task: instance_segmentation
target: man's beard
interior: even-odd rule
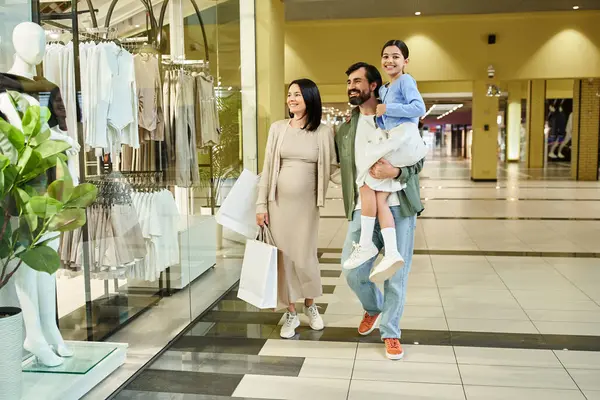
[[[359,106],[363,104],[368,101],[371,97],[371,93],[367,92],[360,92],[357,90],[350,90],[352,91],[348,91],[349,101],[350,104],[354,106]],[[358,96],[353,97],[350,95],[354,93],[358,93]]]

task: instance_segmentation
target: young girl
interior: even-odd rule
[[[418,120],[426,111],[422,97],[417,88],[416,80],[404,72],[404,67],[408,63],[409,49],[403,41],[391,40],[384,45],[382,52],[382,67],[389,77],[391,82],[381,88],[379,94],[382,104],[377,106],[376,121],[379,128],[371,136],[365,152],[370,162],[365,164],[371,166],[383,157],[397,168],[413,165],[426,156],[427,149],[419,133]],[[375,179],[369,173],[369,168],[357,172],[357,184],[360,189],[361,211],[361,232],[360,241],[349,258],[344,264],[344,268],[349,269],[357,268],[378,255],[379,251],[373,242],[373,235],[376,218],[378,218],[384,242],[385,255],[381,263],[372,269],[370,279],[374,282],[383,282],[395,274],[404,264],[404,260],[398,251],[395,224],[388,200],[389,195],[402,190],[407,186],[401,182],[401,174],[395,179]]]

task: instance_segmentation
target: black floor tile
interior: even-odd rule
[[[333,294],[335,290],[336,286],[334,285],[323,285],[323,294]]]
[[[298,377],[304,362],[304,358],[300,357],[283,357],[240,354],[190,352],[172,351],[168,351],[157,361],[151,365],[150,369],[157,370],[164,370],[194,372],[226,374],[239,374],[268,375]]]
[[[115,400],[235,400],[255,400],[257,399],[241,398],[237,397],[208,395],[159,392],[154,392],[131,390],[124,390],[115,397]]]
[[[277,325],[283,316],[283,312],[249,312],[227,311],[210,311],[200,320],[204,322],[234,322],[250,324]]]
[[[149,369],[144,372],[128,386],[129,390],[156,392],[163,392],[167,390],[172,393],[201,394],[215,396],[232,396],[244,375],[205,373],[178,371],[153,370]]]
[[[258,339],[248,338],[241,340],[237,338],[223,337],[187,336],[182,337],[173,344],[170,350],[186,351],[193,352],[221,353],[258,355],[265,343],[267,339]]]
[[[336,270],[332,270],[322,269],[321,272],[321,277],[335,278],[339,278],[341,276],[342,272],[343,271]],[[338,259],[337,264],[339,264],[339,260]]]
[[[267,339],[277,327],[276,325],[247,324],[241,323],[235,323],[223,322],[221,323],[211,323],[210,327],[206,328],[202,326],[192,328],[188,334],[190,336],[224,337],[244,339],[246,338],[257,339]],[[202,322],[198,324],[207,324]]]

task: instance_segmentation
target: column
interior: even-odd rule
[[[598,180],[599,155],[600,117],[600,79],[595,79],[589,79],[575,80],[574,87],[573,110],[573,125],[571,151],[572,175],[575,180],[594,181]]]
[[[241,66],[242,126],[241,132],[242,138],[242,146],[243,164],[244,168],[256,173],[258,172],[257,131],[257,88],[256,55],[256,15],[255,0],[240,0],[240,38]]]
[[[475,81],[473,84],[472,137],[471,158],[472,156],[471,171],[471,179],[474,181],[497,181],[497,168],[498,130],[497,117],[499,106],[498,97],[486,97],[488,81]]]
[[[532,80],[528,82],[527,99],[527,114],[526,118],[527,140],[527,149],[526,156],[528,168],[543,168],[545,164],[546,148],[546,139],[544,131],[545,121],[546,80]]]
[[[284,3],[280,0],[255,0],[256,8],[256,67],[257,89],[257,113],[258,117],[257,126],[258,159],[259,171],[262,167],[269,128],[272,123],[285,117],[284,63],[285,51],[285,24]]]
[[[521,146],[521,135],[522,97],[522,90],[523,84],[519,81],[514,81],[508,83],[508,95],[507,118],[506,125],[507,129],[506,136],[506,160],[509,162],[520,162]]]

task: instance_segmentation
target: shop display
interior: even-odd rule
[[[4,143],[2,147],[6,168],[11,165],[16,176],[12,178],[12,189],[4,179],[4,200],[14,198],[22,216],[17,223],[9,220],[10,203],[3,203],[4,236],[8,224],[18,227],[19,236],[3,237],[3,245],[13,240],[13,250],[8,252],[2,274],[2,280],[14,274],[14,282],[26,329],[26,335],[23,347],[38,358],[44,365],[55,366],[62,364],[64,357],[70,357],[74,354],[66,345],[56,324],[56,280],[53,260],[57,258],[56,249],[59,243],[51,232],[74,229],[85,223],[85,212],[78,208],[86,206],[81,198],[89,186],[74,188],[65,165],[58,180],[50,167],[62,162],[56,156],[70,148],[73,152],[72,140],[60,130],[65,124],[61,96],[55,85],[44,79],[34,79],[36,65],[42,61],[45,50],[45,33],[39,25],[31,23],[22,23],[15,28],[13,35],[13,44],[16,50],[15,61],[8,74],[3,74],[0,83],[0,115],[16,129],[9,135],[7,126],[1,130],[10,143]],[[42,97],[47,101],[48,108],[39,108]],[[38,217],[43,219],[43,228],[38,229]],[[20,261],[13,260],[11,266],[10,257],[15,257],[15,252]],[[47,189],[49,197],[40,197]],[[67,225],[60,225],[61,221],[69,221]],[[16,139],[20,134],[23,142]]]
[[[573,99],[555,99],[546,101],[546,117],[547,133],[548,161],[570,161],[570,147],[566,148],[571,139],[572,129],[572,119]]]

